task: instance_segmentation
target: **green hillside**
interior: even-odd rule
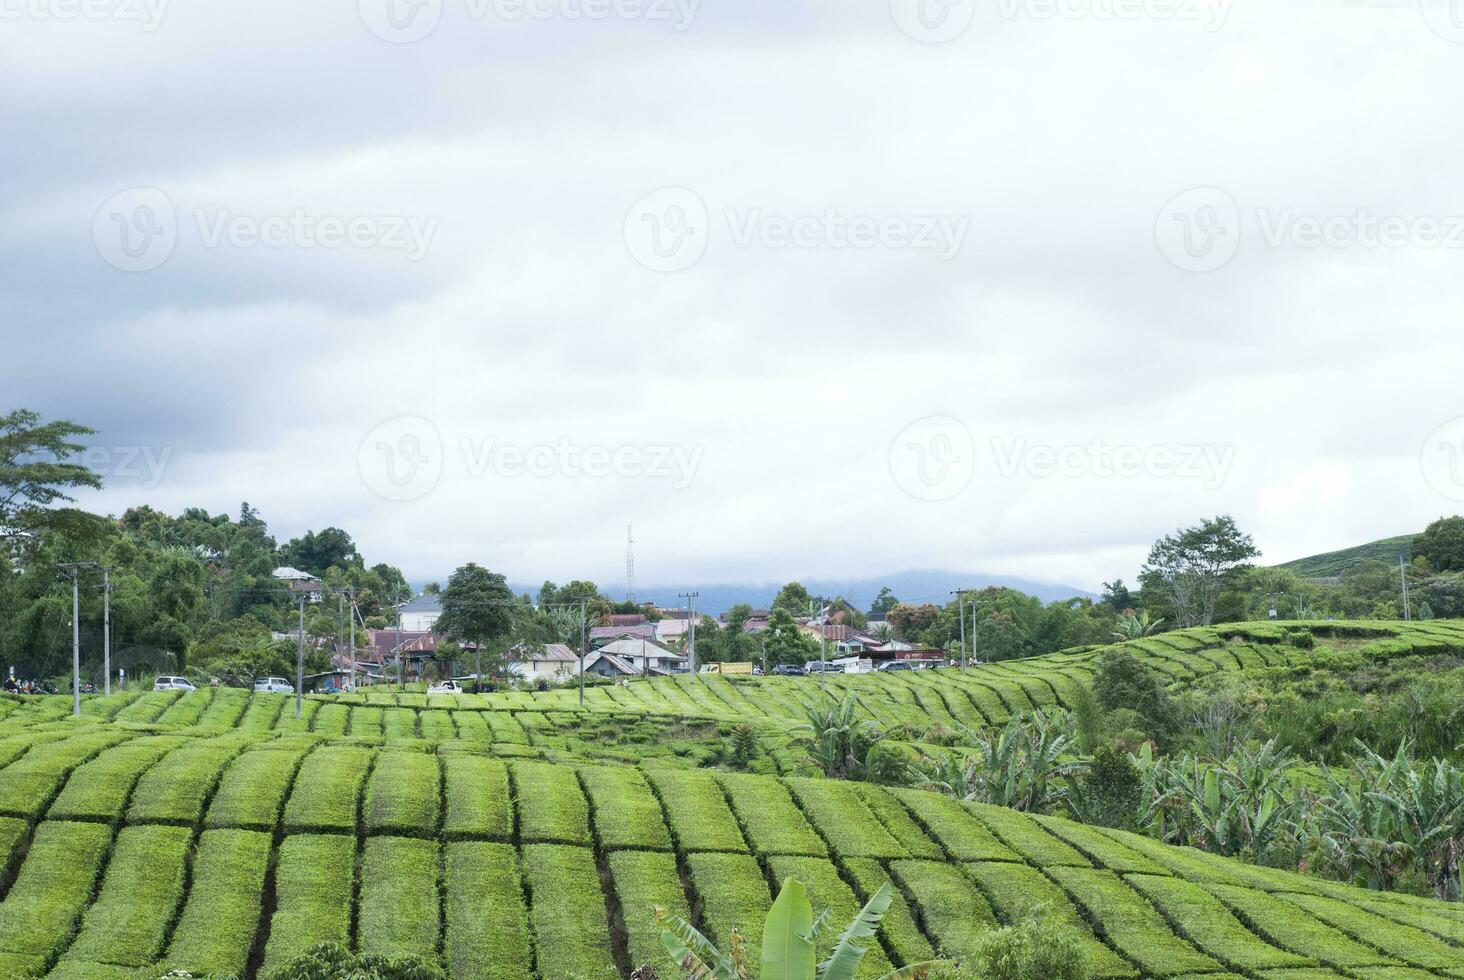
[[[1041,903],[1076,931],[1093,976],[1396,980],[1464,976],[1464,910],[1447,903],[1359,889],[1155,843],[1147,838],[969,803],[933,793],[817,778],[788,736],[819,696],[817,678],[678,678],[590,688],[582,710],[574,690],[451,696],[372,690],[345,698],[310,697],[297,721],[292,698],[227,689],[88,697],[77,720],[66,697],[0,700],[0,977],[153,978],[172,968],[207,976],[259,975],[324,939],[369,952],[423,955],[456,978],[623,979],[644,962],[675,978],[657,939],[656,906],[687,917],[723,944],[734,925],[755,945],[777,881],[796,876],[843,923],[886,880],[898,893],[861,973],[863,978],[942,953],[963,956],[982,935]],[[956,722],[986,727],[1035,706],[1067,703],[1102,651],[1096,648],[962,671],[828,677],[830,691],[856,693],[867,715],[915,739]],[[1464,623],[1246,624],[1174,633],[1124,644],[1177,685],[1217,671],[1305,664],[1304,634],[1374,659],[1464,651]],[[737,724],[752,722],[761,748],[752,774],[715,769]]]
[[[1350,567],[1365,560],[1379,560],[1396,564],[1400,555],[1411,557],[1412,544],[1419,535],[1409,534],[1380,540],[1346,549],[1299,559],[1277,566],[1291,571],[1303,578],[1328,578],[1340,576]]]

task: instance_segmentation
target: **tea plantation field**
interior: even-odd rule
[[[816,678],[656,680],[591,690],[582,713],[572,691],[451,697],[372,691],[346,699],[310,699],[300,721],[289,698],[227,689],[89,697],[75,720],[66,697],[0,701],[0,977],[152,978],[174,968],[212,976],[256,976],[324,939],[371,951],[425,955],[457,978],[624,978],[645,962],[674,977],[657,940],[655,906],[689,918],[722,943],[735,925],[756,945],[776,881],[795,876],[843,922],[886,880],[898,897],[861,972],[867,978],[940,952],[960,957],[980,935],[1040,904],[1078,929],[1094,976],[1394,980],[1464,976],[1464,907],[1364,891],[1157,844],[1140,837],[956,801],[936,794],[809,777],[785,731],[818,696]],[[830,689],[856,692],[869,715],[890,725],[988,724],[1033,705],[1060,703],[1100,652],[1092,649],[975,670],[829,677]],[[1310,656],[1295,625],[1265,624],[1230,631],[1189,631],[1135,643],[1140,654],[1179,683],[1203,673]],[[1384,656],[1464,647],[1464,632],[1441,624],[1370,624],[1366,633],[1337,639]],[[754,720],[766,749],[763,775],[706,768],[729,724]]]

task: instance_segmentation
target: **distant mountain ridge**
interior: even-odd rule
[[[1328,578],[1340,576],[1350,567],[1365,560],[1380,560],[1396,564],[1400,555],[1411,560],[1413,543],[1418,534],[1410,534],[1383,539],[1353,547],[1294,560],[1277,566],[1291,571],[1303,578]]]
[[[941,570],[916,570],[858,579],[798,579],[811,594],[832,597],[844,596],[862,611],[868,610],[882,587],[889,587],[900,602],[943,604],[951,600],[952,591],[963,588],[977,589],[992,586],[1005,586],[1036,596],[1046,602],[1077,598],[1097,598],[1093,593],[1073,586],[1036,581],[1018,577],[978,573],[967,574]],[[665,608],[684,604],[677,594],[691,591],[699,592],[697,610],[716,616],[741,602],[756,608],[768,608],[785,582],[769,582],[760,584],[687,584],[656,586],[637,585],[636,594],[639,601],[653,601]],[[601,591],[612,598],[622,598],[626,587],[621,583],[600,583]],[[538,586],[514,585],[514,592],[536,594]]]

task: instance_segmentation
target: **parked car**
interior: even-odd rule
[[[184,677],[174,676],[158,676],[155,680],[154,691],[164,691],[171,690],[192,691],[196,690],[195,686]]]
[[[784,664],[774,666],[771,673],[775,676],[804,676],[807,672],[804,667],[796,665]]]
[[[276,677],[256,678],[253,691],[257,692],[280,693],[290,694],[295,692],[294,686],[287,679]]]
[[[428,689],[428,694],[455,694],[462,693],[461,687],[453,679],[447,679],[434,684],[430,685]]]
[[[807,673],[843,673],[844,669],[841,665],[831,662],[814,661],[808,663],[805,669]]]
[[[883,671],[907,671],[914,670],[915,666],[909,662],[896,660],[897,661],[890,661],[880,665],[876,670]]]

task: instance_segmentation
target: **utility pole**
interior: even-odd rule
[[[110,695],[111,691],[110,674],[110,651],[111,647],[110,624],[110,566],[103,566],[103,638],[104,694]]]
[[[695,644],[696,628],[695,599],[700,596],[698,591],[679,593],[678,597],[687,599],[689,638],[688,643],[689,665],[694,681],[697,675],[697,668]]]
[[[303,677],[305,637],[305,609],[306,593],[301,593],[298,598],[299,608],[299,630],[297,642],[297,666],[295,692],[296,698],[296,720],[302,719],[303,713]]]
[[[349,682],[353,691],[355,688],[356,675],[355,644],[355,618],[357,614],[355,600],[355,587],[349,587],[350,603],[349,631],[350,645],[349,652],[350,674]]]
[[[345,593],[343,591],[338,594],[338,638],[336,651],[338,655],[344,643],[345,637],[345,616],[346,612],[345,603]]]
[[[97,564],[93,562],[58,563],[56,567],[62,571],[70,574],[72,581],[72,683],[73,716],[79,716],[81,712],[80,707],[79,602],[79,572],[84,568],[98,568]]]
[[[396,609],[396,651],[398,663],[398,673],[399,687],[404,690],[404,678],[402,640],[402,621],[401,616],[402,608],[400,604]]]
[[[1406,574],[1406,565],[1404,557],[1400,554],[1399,558],[1400,572],[1400,578],[1402,585],[1402,592],[1405,616],[1405,621],[1411,621],[1411,612],[1410,599]]]
[[[584,704],[584,682],[586,651],[587,619],[587,604],[586,599],[582,598],[580,604],[581,633],[579,655],[579,673],[578,688],[579,704],[582,708]]]
[[[960,645],[963,665],[963,669],[966,662],[967,641],[966,636],[966,623],[964,611],[964,592],[957,592],[958,600],[958,615],[960,622]]]

